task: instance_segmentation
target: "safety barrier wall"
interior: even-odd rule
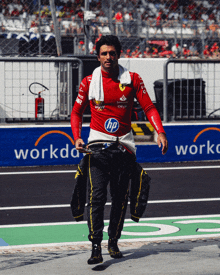
[[[0,143],[0,166],[4,167],[9,166],[66,165],[78,164],[84,154],[78,152],[75,148],[70,125],[37,125],[27,126],[22,125],[12,126],[0,126],[0,134],[1,138]],[[156,143],[140,142],[137,143],[137,161],[141,163],[160,162],[174,162],[193,161],[216,160],[220,160],[220,123],[207,123],[169,124],[164,125],[165,130],[169,141],[169,149],[166,155],[161,155],[161,150]],[[85,125],[82,129],[82,137],[86,143],[89,133],[89,126]]]
[[[0,94],[0,118],[1,122],[28,121],[36,121],[40,120],[44,121],[49,120],[64,120],[69,117],[72,109],[72,105],[74,100],[73,95],[73,86],[77,87],[82,80],[83,68],[83,61],[77,58],[32,58],[22,58],[0,58],[0,81],[1,85]],[[77,78],[74,78],[73,71],[77,69]]]
[[[164,75],[163,79],[155,83],[155,89],[157,106],[165,122],[172,120],[187,120],[191,119],[196,120],[211,120],[220,118],[220,64],[219,60],[185,60],[169,59],[164,65]]]
[[[99,64],[95,56],[58,58],[0,58],[0,81],[1,85],[0,94],[0,122],[29,121],[34,121],[38,120],[49,121],[58,121],[69,120],[72,107],[78,92],[78,86],[82,78],[91,73]],[[137,59],[121,58],[118,62],[131,71],[139,73],[152,100],[155,104],[164,122],[180,120],[211,120],[220,118],[220,80],[219,76],[220,68],[220,60],[198,60],[164,59],[163,58],[155,59],[135,58]],[[41,95],[44,99],[44,116],[35,118],[35,101],[41,91],[44,90]],[[85,116],[90,116],[88,109]],[[31,94],[29,88],[30,88],[35,95]],[[36,84],[36,82],[42,84],[43,86]]]
[[[69,120],[71,109],[78,92],[78,86],[82,78],[87,75],[91,74],[94,69],[99,65],[96,56],[82,56],[78,57],[73,57],[59,58],[61,57],[43,58],[36,57],[26,58],[23,57],[15,58],[10,57],[6,58],[0,58],[0,81],[1,85],[0,94],[0,122],[32,122],[38,120],[35,116],[35,98],[37,98],[37,94],[43,90],[41,95],[44,99],[44,116],[39,118],[42,121]],[[155,102],[154,83],[157,79],[163,78],[163,65],[166,60],[161,58],[157,59],[147,59],[141,58],[137,59],[121,58],[118,62],[131,71],[137,72],[141,75],[151,99]],[[32,84],[38,82],[50,90],[48,90],[38,84]],[[36,95],[30,94],[29,86],[31,90]]]

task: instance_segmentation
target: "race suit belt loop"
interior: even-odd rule
[[[116,147],[123,152],[123,153],[127,151],[125,147],[120,144]]]

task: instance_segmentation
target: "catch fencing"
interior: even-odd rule
[[[15,122],[48,121],[69,120],[70,115],[73,103],[75,101],[76,93],[72,92],[78,90],[78,86],[82,79],[83,69],[83,64],[82,60],[75,58],[19,58],[0,58],[0,81],[1,85],[0,94],[0,122]]]
[[[200,1],[196,0],[192,1],[176,1],[164,0],[148,1],[144,0],[122,1],[113,0],[91,1],[86,0],[84,1],[24,0],[22,1],[6,1],[0,5],[0,55],[16,55],[23,56],[50,55],[57,56],[57,51],[56,38],[60,36],[62,44],[62,54],[86,55],[94,52],[95,41],[99,38],[99,35],[114,34],[118,36],[123,45],[123,52],[127,54],[135,51],[138,46],[142,56],[148,47],[153,57],[157,57],[155,49],[160,51],[162,47],[167,47],[167,50],[174,48],[173,50],[177,56],[181,55],[183,48],[188,49],[194,43],[194,49],[192,54],[204,58],[204,52],[205,46],[209,47],[209,55],[214,54],[211,50],[219,52],[216,48],[212,49],[213,43],[217,43],[219,48],[220,24],[220,20],[219,1]],[[52,15],[53,10],[57,18],[55,21]],[[14,13],[16,7],[20,12]],[[53,9],[51,2],[55,4]],[[56,33],[56,25],[59,32]],[[177,48],[175,44],[180,44]]]
[[[155,82],[155,94],[157,102],[157,106],[160,113],[163,118],[164,122],[175,120],[207,120],[220,119],[220,64],[219,60],[185,60],[169,59],[164,66],[164,76],[163,80]]]

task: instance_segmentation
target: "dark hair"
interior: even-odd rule
[[[107,36],[103,36],[97,41],[96,46],[96,52],[99,57],[99,55],[101,46],[103,45],[114,46],[116,50],[118,57],[120,57],[121,51],[121,44],[117,36],[111,35],[105,35]]]

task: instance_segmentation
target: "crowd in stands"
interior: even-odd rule
[[[151,48],[147,46],[144,51],[141,51],[139,46],[136,46],[134,50],[129,49],[129,48],[121,53],[121,58],[182,58],[184,59],[189,58],[193,58],[193,59],[202,57],[206,59],[219,59],[220,57],[220,49],[216,41],[211,46],[207,45],[206,44],[203,51],[200,55],[194,42],[191,42],[190,46],[186,45],[188,44],[183,44],[182,51],[180,45],[177,43],[172,46],[170,50],[168,46],[157,47],[155,46]]]
[[[128,37],[140,35],[145,36],[150,35],[155,37],[159,34],[160,38],[164,38],[168,35],[174,35],[174,28],[179,34],[180,30],[184,35],[195,36],[200,36],[202,32],[208,38],[220,38],[220,11],[219,0],[207,0],[203,1],[195,0],[187,0],[183,1],[175,0],[123,0],[119,1],[113,0],[113,7],[111,16],[108,8],[106,9],[101,0],[89,0],[89,10],[95,14],[95,18],[90,21],[90,34],[95,37],[93,43],[102,35],[107,34],[114,34]],[[54,26],[51,15],[49,0],[41,0],[41,8],[38,7],[38,0],[1,0],[0,7],[0,33],[6,32],[25,31],[37,33],[41,24],[41,32],[54,32]],[[56,10],[56,15],[58,19],[61,34],[65,36],[75,36],[84,34],[84,0],[55,0]],[[190,51],[188,44],[180,50],[176,43],[171,50],[166,47],[148,47],[140,52],[138,48],[132,49],[127,49],[122,53],[122,57],[172,57],[181,56],[188,57],[202,55],[197,51]],[[219,56],[217,47],[213,51],[213,45],[209,46],[207,44],[205,50],[202,54],[206,57]],[[83,51],[84,45],[79,44],[80,50]],[[94,52],[94,47],[91,47],[90,51]]]
[[[162,46],[148,44],[148,41],[146,41],[146,46],[143,50],[143,47],[138,46],[132,47],[128,47],[124,50],[122,50],[120,58],[182,58],[184,59],[189,58],[193,59],[197,58],[214,59],[220,59],[220,48],[217,42],[215,42],[209,46],[207,43],[204,48],[204,49],[200,54],[194,42],[191,42],[190,45],[183,44],[182,49],[178,42],[171,47],[170,48],[166,40]],[[82,55],[85,50],[85,43],[81,40],[78,45],[77,54]],[[95,54],[95,47],[92,43],[90,50],[90,54]],[[101,35],[95,40],[97,41],[101,36]]]
[[[154,27],[154,34],[161,33],[166,33],[166,29],[170,29],[180,24],[181,14],[183,15],[182,24],[183,29],[191,30],[194,35],[198,34],[200,30],[200,26],[212,36],[219,36],[220,9],[219,4],[219,0],[207,0],[203,1],[195,0],[187,0],[183,1],[175,0],[124,0],[120,1],[112,0],[113,4],[112,17],[109,13],[108,9],[104,11],[101,0],[91,0],[89,3],[89,10],[95,14],[96,18],[92,23],[92,29],[101,32],[111,32],[109,25],[109,17],[110,15],[115,27],[114,32],[118,35],[121,33],[128,35],[136,34],[136,30],[133,26],[135,21],[140,20],[143,32],[146,32],[146,27]],[[0,13],[1,27],[7,29],[7,19],[19,18],[28,22],[28,27],[30,27],[32,20],[39,21],[39,17],[45,23],[49,24],[51,20],[51,13],[49,0],[41,0],[40,15],[39,14],[38,0],[1,0],[0,9]],[[57,17],[63,21],[72,21],[73,17],[78,25],[77,28],[77,34],[81,31],[83,22],[84,10],[84,0],[55,0]],[[182,1],[187,5],[180,6]],[[69,24],[65,23],[65,28],[69,27]],[[72,31],[74,34],[74,27]]]

